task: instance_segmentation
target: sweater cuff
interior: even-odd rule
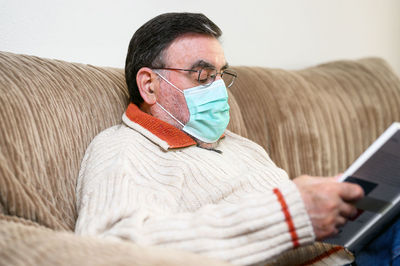
[[[291,237],[293,248],[296,248],[302,245],[311,243],[315,240],[315,236],[311,221],[306,210],[305,206],[300,193],[294,183],[290,181],[289,183],[274,189],[273,191],[279,203],[280,203],[282,212],[284,215],[287,227]]]

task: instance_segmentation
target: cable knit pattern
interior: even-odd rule
[[[277,167],[259,145],[228,131],[220,142],[218,148],[223,154],[193,146],[166,151],[141,133],[150,134],[147,130],[136,124],[135,129],[123,124],[108,129],[99,134],[90,145],[83,160],[78,180],[77,195],[77,206],[79,213],[76,229],[78,234],[127,239],[144,245],[159,245],[186,250],[244,265],[262,262],[275,257],[283,252],[301,244],[311,243],[314,239],[313,230],[299,193],[284,171]]]

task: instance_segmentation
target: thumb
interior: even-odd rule
[[[360,199],[364,196],[364,192],[362,188],[362,187],[357,184],[350,183],[346,182],[340,183],[340,186],[341,184],[339,195],[343,200],[348,201],[355,201]]]
[[[339,173],[338,175],[334,176],[335,180],[339,182],[343,175],[343,173]]]

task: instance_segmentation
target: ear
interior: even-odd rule
[[[137,74],[136,78],[139,91],[145,103],[152,105],[156,103],[156,96],[154,92],[155,90],[159,85],[159,81],[156,74],[150,68],[146,67],[142,67],[137,73]]]

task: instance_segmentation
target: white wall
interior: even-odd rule
[[[0,50],[105,66],[123,67],[128,43],[135,30],[147,20],[163,12],[178,11],[203,12],[225,31],[222,39],[227,58],[231,65],[253,65],[286,68],[299,68],[337,59],[354,59],[369,56],[377,56],[386,59],[399,75],[400,73],[400,0],[257,0],[236,1],[192,0],[181,1],[177,0],[160,1],[154,0],[139,1],[131,0],[116,0],[112,1],[100,0],[35,0],[0,0]]]

